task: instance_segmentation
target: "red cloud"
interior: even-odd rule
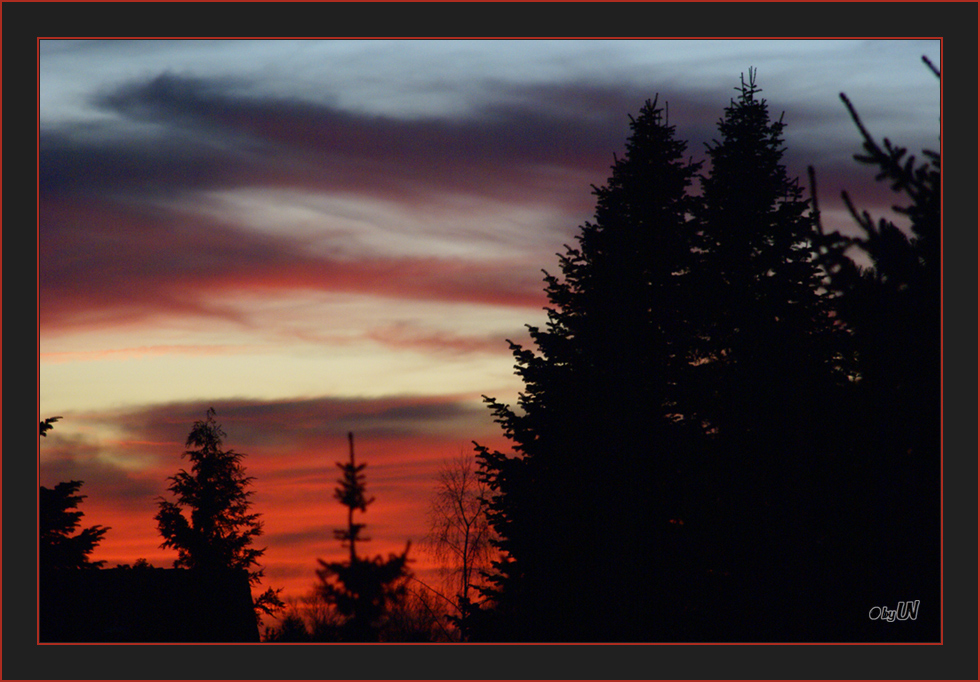
[[[223,298],[300,290],[373,295],[394,298],[539,308],[545,303],[539,272],[521,262],[464,260],[459,258],[362,256],[350,258],[312,255],[287,238],[262,235],[207,220],[172,215],[162,211],[124,209],[111,203],[49,203],[42,207],[39,219],[43,227],[39,241],[39,321],[46,334],[65,327],[104,327],[111,324],[130,323],[161,315],[220,316],[239,320],[239,312],[213,302]]]

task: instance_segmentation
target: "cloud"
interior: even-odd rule
[[[300,291],[373,295],[399,299],[413,299],[537,308],[543,305],[539,273],[522,262],[415,256],[399,257],[309,253],[302,241],[286,235],[263,234],[199,216],[171,214],[164,210],[104,203],[43,204],[39,212],[42,228],[39,238],[39,315],[41,327],[49,334],[60,328],[101,327],[169,316],[214,316],[245,325],[247,321],[236,307],[219,301]]]
[[[256,83],[226,79],[203,79],[166,73],[97,95],[93,101],[114,117],[110,123],[40,130],[39,233],[41,324],[49,332],[57,328],[133,324],[158,316],[207,316],[247,324],[239,307],[220,302],[231,293],[243,296],[303,290],[538,308],[543,304],[539,268],[554,268],[553,248],[540,252],[540,262],[495,260],[491,257],[444,258],[374,252],[349,232],[330,233],[331,215],[320,216],[326,246],[314,251],[305,239],[288,232],[264,233],[235,221],[241,216],[201,211],[203,197],[220,191],[276,188],[381,200],[411,211],[423,205],[458,215],[457,241],[486,239],[481,231],[468,228],[467,212],[487,209],[446,199],[465,195],[500,202],[516,215],[519,206],[537,203],[570,220],[566,234],[591,210],[590,182],[601,183],[628,133],[628,113],[654,94],[635,84],[587,84],[518,85],[487,81],[484,108],[447,117],[405,118],[346,111],[333,104],[256,94]],[[831,220],[841,212],[840,188],[874,213],[886,211],[895,198],[848,156],[827,157],[804,133],[837,124],[845,114],[824,104],[792,107],[790,119],[799,122],[798,145],[790,146],[785,160],[806,185],[805,168],[816,157],[822,204]],[[724,106],[701,91],[675,86],[678,92],[659,93],[692,156],[700,159]],[[854,230],[845,219],[830,227]],[[395,333],[392,343],[412,343]]]
[[[584,92],[568,93],[574,107],[556,106],[554,93],[542,99],[543,106],[530,105],[529,92],[465,118],[431,118],[405,119],[347,111],[330,105],[293,98],[254,95],[230,81],[194,78],[165,73],[147,81],[133,82],[94,98],[95,104],[114,117],[102,125],[90,123],[84,128],[42,128],[40,146],[42,195],[61,192],[144,193],[152,194],[254,184],[301,187],[399,199],[409,204],[436,193],[468,193],[516,202],[532,200],[540,167],[568,167],[601,170],[624,139],[627,106],[603,113],[583,107]],[[610,90],[584,89],[597,98],[627,99]]]
[[[280,400],[232,399],[212,402],[196,401],[148,406],[77,417],[102,425],[111,425],[122,432],[129,441],[182,445],[194,422],[203,419],[207,410],[214,406],[217,420],[229,435],[227,443],[237,449],[255,448],[304,450],[328,442],[343,445],[342,450],[346,450],[346,434],[351,430],[377,441],[389,441],[422,436],[437,438],[453,437],[463,427],[473,427],[474,431],[486,431],[491,425],[489,411],[480,406],[480,396],[468,395],[406,396],[373,398],[345,397],[321,397]]]

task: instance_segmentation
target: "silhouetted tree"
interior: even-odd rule
[[[683,573],[686,511],[697,426],[686,418],[683,392],[699,349],[694,314],[700,296],[696,289],[697,254],[703,247],[701,235],[691,218],[698,201],[688,190],[701,165],[684,159],[686,143],[676,139],[656,101],[647,101],[631,124],[624,158],[615,160],[607,186],[593,189],[597,202],[594,222],[587,222],[560,260],[562,279],[546,273],[547,327],[529,327],[536,351],[510,343],[524,387],[516,408],[485,397],[513,448],[512,456],[476,445],[482,474],[491,492],[488,515],[502,553],[483,592],[495,607],[480,614],[484,638],[514,640],[649,639],[661,637],[671,625],[664,616]]]
[[[61,416],[56,416],[47,418],[39,423],[39,436],[46,437],[48,431],[52,429],[55,422],[61,419]]]
[[[147,559],[140,557],[132,565],[128,564],[117,564],[116,569],[142,570],[152,569],[154,568]]]
[[[191,471],[182,470],[172,477],[168,489],[176,498],[175,503],[160,498],[156,520],[163,539],[162,548],[177,549],[178,555],[174,567],[194,569],[207,576],[230,570],[247,570],[251,585],[259,585],[265,572],[257,563],[266,550],[252,547],[254,539],[262,534],[260,515],[250,511],[252,491],[248,489],[254,478],[246,475],[242,454],[222,447],[226,434],[215,420],[215,409],[209,408],[205,420],[195,422],[186,442],[188,449],[182,455],[191,461]],[[271,614],[283,607],[278,592],[270,588],[254,600],[256,611]]]
[[[485,511],[487,491],[485,482],[478,477],[472,457],[461,454],[456,459],[444,462],[438,474],[438,482],[431,500],[428,514],[430,527],[424,543],[434,557],[442,563],[444,575],[455,597],[456,613],[452,620],[465,639],[467,630],[467,620],[472,608],[472,586],[481,579],[481,573],[489,569],[493,553],[491,542],[491,529]]]
[[[940,153],[924,149],[922,162],[886,138],[879,144],[866,128],[847,95],[840,95],[863,139],[864,153],[855,155],[857,162],[875,168],[877,181],[887,182],[898,196],[894,210],[908,222],[901,228],[890,218],[873,219],[867,211],[859,211],[846,191],[841,195],[862,233],[858,237],[825,232],[818,221],[817,234],[822,260],[830,274],[829,287],[837,296],[840,315],[853,335],[858,361],[853,397],[838,413],[838,420],[847,427],[837,448],[848,455],[845,481],[852,501],[844,510],[849,517],[838,542],[842,563],[853,567],[848,575],[837,575],[838,589],[851,602],[892,603],[914,597],[931,606],[921,617],[926,638],[939,639],[941,531],[941,261],[942,193]],[[854,253],[861,253],[868,265],[858,265]],[[923,58],[938,79],[940,71]],[[809,169],[816,196],[813,168]]]
[[[273,628],[271,627],[266,628],[262,641],[271,642],[311,642],[312,638],[301,615],[292,611],[284,615],[279,625]]]
[[[289,599],[283,611],[279,616],[279,625],[272,627],[266,627],[263,638],[266,641],[281,642],[337,642],[340,638],[340,630],[344,620],[332,604],[327,601],[319,589],[314,589],[301,597]]]
[[[67,569],[98,569],[104,565],[104,561],[92,561],[88,558],[110,528],[98,525],[82,529],[76,533],[84,513],[76,510],[86,496],[77,494],[82,485],[82,481],[73,480],[59,483],[52,489],[41,486],[39,490],[39,567],[40,571]]]
[[[453,619],[447,611],[446,602],[437,595],[426,589],[408,589],[404,599],[399,600],[389,611],[382,634],[382,640],[394,642],[443,642],[456,641],[457,637],[445,624]]]
[[[364,471],[366,464],[355,463],[353,433],[348,435],[349,445],[349,462],[336,464],[343,474],[333,496],[348,509],[348,528],[336,530],[335,535],[349,550],[349,559],[345,562],[328,562],[317,560],[322,567],[316,571],[320,580],[319,591],[344,619],[339,636],[346,641],[378,641],[389,610],[405,598],[409,573],[407,566],[410,542],[401,555],[391,554],[387,560],[378,555],[372,559],[358,557],[355,543],[369,540],[359,535],[365,524],[354,523],[354,510],[365,513],[373,498],[367,499]]]
[[[705,503],[699,511],[712,568],[731,575],[732,590],[745,600],[737,605],[744,635],[755,638],[786,637],[789,631],[783,609],[796,612],[795,595],[806,595],[814,562],[822,562],[825,511],[822,506],[831,490],[828,477],[839,471],[828,462],[831,411],[846,390],[848,375],[848,338],[834,314],[832,294],[823,288],[826,274],[817,264],[810,208],[797,179],[790,177],[784,163],[783,118],[772,120],[751,68],[718,124],[719,138],[706,146],[711,172],[702,176],[702,200],[699,218],[705,241],[699,275],[710,294],[699,305],[704,352],[692,390],[693,406],[711,436],[713,452],[704,482],[716,504]]]
[[[56,484],[54,488],[39,487],[38,513],[39,539],[38,558],[40,571],[64,569],[101,568],[105,561],[90,561],[89,556],[110,528],[98,525],[85,528],[75,534],[84,514],[76,509],[87,496],[77,494],[83,484],[82,481],[73,480]],[[61,417],[56,415],[39,422],[39,436],[46,437],[47,433]]]

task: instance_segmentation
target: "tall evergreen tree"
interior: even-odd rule
[[[215,419],[215,411],[210,407],[204,420],[195,422],[186,442],[188,449],[182,455],[191,461],[191,471],[182,470],[170,478],[169,490],[176,498],[175,503],[160,498],[156,521],[164,541],[160,547],[176,549],[179,553],[174,567],[194,569],[207,578],[228,570],[243,570],[248,572],[250,584],[256,585],[261,582],[264,571],[257,563],[266,550],[253,547],[252,542],[263,532],[259,514],[250,511],[252,491],[248,489],[254,478],[246,475],[242,460],[245,455],[223,447],[225,433]],[[257,611],[272,613],[283,607],[276,590],[270,588],[254,600]]]
[[[772,120],[751,68],[717,126],[721,138],[706,146],[711,171],[703,177],[700,222],[706,239],[701,275],[712,293],[700,306],[706,350],[695,385],[696,407],[714,440],[710,485],[716,505],[706,510],[713,567],[731,576],[731,593],[745,597],[738,607],[748,637],[788,636],[782,611],[797,608],[791,595],[804,594],[826,540],[826,501],[833,469],[828,460],[830,411],[847,385],[847,338],[833,312],[833,296],[823,288],[825,275],[817,262],[812,236],[813,217],[797,179],[790,177],[784,163],[783,119]]]
[[[684,517],[690,503],[686,496],[693,424],[685,418],[682,391],[696,351],[692,314],[698,299],[692,282],[701,237],[690,221],[697,200],[688,191],[701,165],[684,159],[686,143],[677,139],[656,101],[647,101],[634,119],[623,159],[615,159],[607,186],[593,189],[597,202],[594,222],[587,222],[560,260],[562,278],[546,274],[548,326],[528,328],[536,350],[511,343],[518,373],[525,385],[516,408],[485,398],[514,448],[510,455],[477,446],[483,474],[492,494],[488,514],[503,553],[484,592],[496,608],[488,617],[487,638],[552,640],[656,638],[669,607],[662,597],[678,586]],[[492,630],[493,615],[501,629]]]
[[[709,350],[705,369],[717,387],[718,404],[706,408],[705,415],[715,428],[729,433],[739,430],[761,437],[783,413],[805,414],[814,402],[806,390],[845,379],[845,337],[833,314],[833,298],[824,288],[826,274],[817,263],[812,229],[813,217],[798,180],[789,176],[783,161],[783,118],[771,121],[766,100],[759,97],[753,69],[748,80],[742,79],[737,100],[733,100],[718,124],[721,139],[707,146],[711,172],[702,177],[702,211],[699,216],[706,240],[702,278],[710,278],[713,295],[702,303]],[[778,422],[796,433],[808,426],[791,419]]]
[[[872,622],[850,632],[860,639],[882,639],[882,635],[927,641],[939,640],[941,570],[942,383],[942,253],[942,186],[940,153],[926,149],[920,162],[908,150],[885,139],[879,143],[868,131],[848,97],[840,95],[861,135],[864,151],[854,159],[876,171],[876,180],[889,183],[897,196],[895,209],[908,223],[900,228],[892,218],[877,219],[856,207],[846,191],[842,196],[859,228],[858,236],[825,233],[818,221],[816,235],[829,276],[829,288],[836,293],[841,317],[853,334],[858,360],[853,399],[838,412],[838,420],[847,427],[837,449],[849,453],[847,479],[853,492],[847,511],[851,519],[841,536],[839,553],[855,569],[837,580],[844,599],[886,604],[918,598],[923,606],[916,633],[874,630]],[[938,80],[940,71],[923,58]],[[862,253],[864,266],[855,261],[854,253]]]
[[[344,620],[338,632],[341,640],[355,642],[380,641],[388,613],[403,600],[407,593],[409,544],[401,555],[391,554],[387,560],[378,555],[372,559],[358,556],[356,549],[357,541],[368,541],[361,534],[364,524],[354,523],[354,512],[358,510],[364,514],[374,498],[367,499],[364,471],[366,464],[355,464],[353,434],[349,433],[349,462],[336,464],[342,474],[334,496],[348,511],[348,528],[335,530],[335,536],[349,549],[349,560],[345,562],[329,562],[318,560],[321,568],[316,571],[320,581],[318,591],[332,605]]]

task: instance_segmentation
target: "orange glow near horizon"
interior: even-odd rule
[[[309,594],[317,582],[318,560],[343,560],[347,553],[332,533],[346,524],[346,511],[333,497],[339,474],[336,462],[346,461],[345,432],[337,429],[322,443],[304,442],[301,434],[288,434],[291,444],[280,450],[282,435],[290,430],[288,423],[272,424],[261,418],[252,424],[233,407],[223,420],[220,408],[216,418],[228,435],[223,446],[245,454],[246,473],[252,477],[252,510],[261,514],[263,533],[254,545],[267,549],[260,562],[266,573],[260,589],[281,587],[284,600],[296,600]],[[107,568],[144,559],[156,567],[170,567],[177,552],[160,548],[161,539],[154,520],[160,497],[171,500],[167,478],[188,465],[180,440],[146,441],[105,438],[88,451],[78,446],[86,439],[73,433],[72,419],[60,420],[40,443],[42,456],[41,485],[51,486],[66,476],[57,475],[67,457],[72,470],[84,477],[81,526],[102,525],[110,529],[90,559],[104,562]],[[374,407],[360,408],[361,416],[374,410],[377,424],[386,419],[397,421],[400,413],[416,410],[432,413],[428,433],[397,435],[355,435],[357,462],[368,464],[365,470],[368,495],[375,498],[365,514],[357,514],[371,540],[358,547],[365,557],[401,552],[410,541],[411,570],[427,585],[440,588],[439,566],[425,550],[423,540],[428,528],[427,511],[441,465],[464,452],[472,452],[472,444],[449,432],[441,411],[447,403],[435,398],[381,402]],[[502,437],[485,427],[480,442],[493,447],[505,447]],[[47,454],[58,452],[46,467]],[[475,416],[464,412],[464,423]],[[243,444],[242,434],[254,444]]]

